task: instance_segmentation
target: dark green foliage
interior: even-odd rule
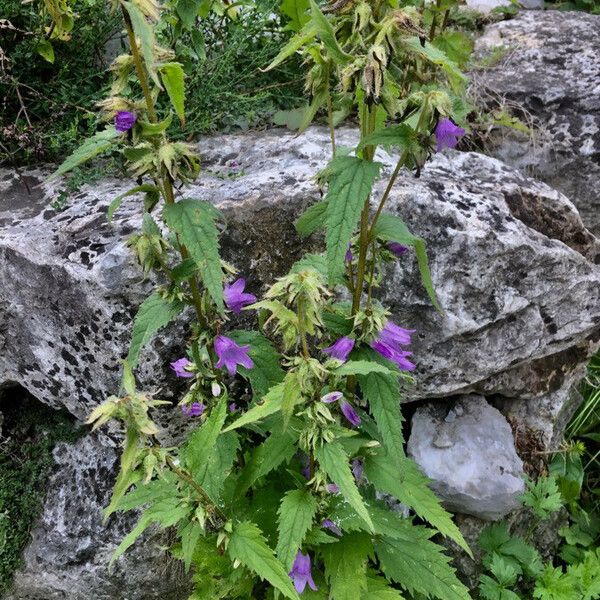
[[[0,596],[9,589],[13,572],[21,565],[22,551],[30,539],[29,535],[30,527],[41,510],[44,498],[45,482],[53,464],[52,451],[56,443],[61,441],[68,442],[74,441],[79,435],[74,429],[71,421],[65,414],[44,407],[17,388],[4,392],[5,398],[0,407],[4,418],[1,428],[0,443]]]
[[[27,163],[58,159],[73,150],[81,139],[92,134],[96,129],[95,105],[105,94],[110,75],[106,70],[108,62],[105,52],[106,43],[120,30],[119,15],[109,15],[107,0],[78,0],[76,9],[77,21],[70,40],[52,40],[55,61],[51,64],[38,53],[38,46],[43,28],[51,22],[40,17],[40,3],[23,3],[19,0],[1,0],[0,15],[8,19],[15,29],[2,28],[0,45],[9,60],[0,71],[0,163]]]

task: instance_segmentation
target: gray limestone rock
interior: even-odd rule
[[[444,398],[476,391],[520,408],[520,417],[543,431],[547,444],[555,443],[574,404],[566,401],[600,336],[600,243],[585,229],[574,206],[564,195],[483,154],[449,152],[436,155],[417,180],[411,173],[402,173],[391,195],[388,210],[402,216],[414,233],[427,239],[433,281],[444,311],[438,314],[427,300],[412,253],[402,258],[389,272],[379,294],[400,324],[417,329],[413,351],[417,365],[415,389],[409,390],[407,400]],[[139,225],[140,199],[127,197],[110,225],[105,212],[112,199],[133,184],[109,179],[85,186],[62,212],[49,207],[59,184],[37,186],[46,171],[29,171],[24,176],[31,193],[15,173],[0,170],[0,385],[19,383],[45,404],[64,408],[81,420],[119,386],[118,359],[127,353],[132,316],[152,287],[134,263],[124,242]],[[225,258],[238,267],[257,296],[307,250],[322,249],[322,237],[301,240],[294,231],[293,220],[320,195],[312,177],[329,159],[328,132],[315,127],[299,137],[279,130],[208,138],[200,144],[205,166],[201,180],[184,192],[191,197],[211,200],[224,212],[229,224],[221,242]],[[36,582],[45,547],[49,558],[62,546],[70,549],[71,563],[52,559],[42,564],[49,590],[79,590],[77,581],[85,581],[90,597],[109,600],[113,579],[122,589],[117,599],[151,597],[156,584],[143,573],[162,569],[163,554],[148,556],[141,570],[135,550],[121,558],[118,567],[134,575],[126,580],[115,579],[101,566],[135,518],[121,517],[119,528],[105,530],[100,518],[114,474],[115,441],[106,434],[66,452],[60,474],[53,480],[40,524],[34,530],[25,568],[17,575],[14,599],[41,600]],[[141,384],[165,396],[178,384],[167,363],[181,355],[186,329],[182,321],[161,333],[144,352],[138,373]],[[67,497],[74,480],[83,491],[73,499],[70,515],[80,510],[95,516],[84,523],[85,535],[74,518],[59,519],[60,527],[52,530],[58,499]],[[339,130],[339,144],[350,145],[357,139],[355,130]],[[96,547],[88,554],[79,547],[79,539],[95,540]],[[390,173],[395,160],[381,151],[377,156]],[[166,408],[160,421],[176,422],[176,412]],[[163,434],[170,438],[178,433],[181,422]],[[374,204],[382,194],[383,180],[374,191]],[[441,435],[436,444],[443,447],[450,442]]]
[[[512,109],[532,120],[536,128],[533,136],[525,136],[516,132],[499,134],[492,141],[491,151],[505,162],[524,170],[566,194],[578,208],[587,227],[597,234],[600,230],[600,196],[597,183],[600,175],[600,40],[600,17],[581,12],[546,11],[537,13],[521,11],[515,18],[488,26],[475,47],[480,56],[505,47],[504,56],[491,68],[473,73],[473,90],[489,106],[507,101]]]
[[[411,433],[407,446],[408,454],[418,463],[425,474],[433,480],[432,487],[449,510],[487,520],[498,520],[520,506],[519,497],[524,491],[523,463],[517,455],[510,425],[499,411],[488,404],[483,396],[469,395],[460,397],[453,403],[432,403],[419,407],[412,418]]]

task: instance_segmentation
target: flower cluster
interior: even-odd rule
[[[411,334],[416,331],[405,329],[388,320],[385,326],[376,339],[371,342],[371,347],[383,357],[395,363],[401,370],[408,371],[414,371],[416,366],[406,358],[412,355],[412,352],[404,350],[403,346],[408,346],[411,342]]]

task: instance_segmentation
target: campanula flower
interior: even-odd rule
[[[340,405],[340,409],[345,417],[350,423],[350,424],[355,427],[361,424],[361,420],[359,416],[353,407],[347,400],[343,400]]]
[[[242,346],[238,345],[235,341],[228,337],[219,335],[215,338],[214,348],[219,360],[214,366],[218,368],[226,367],[230,375],[235,375],[237,371],[237,366],[240,365],[249,369],[253,368],[254,364],[248,354],[250,347],[249,345]]]
[[[390,241],[387,245],[388,250],[394,254],[398,258],[404,255],[409,249],[408,247],[397,242]]]
[[[435,129],[436,147],[436,151],[439,152],[446,148],[454,149],[457,146],[459,138],[465,135],[466,131],[462,128],[454,124],[451,120],[446,118],[439,121],[439,122]]]
[[[408,360],[407,357],[412,355],[412,353],[397,349],[380,340],[375,340],[369,345],[383,357],[395,363],[401,370],[408,371],[414,371],[416,367],[415,364]]]
[[[244,307],[257,301],[256,297],[252,294],[243,292],[246,284],[245,279],[241,278],[230,285],[225,285],[224,290],[224,299],[227,306],[232,312],[239,314]]]
[[[174,371],[177,377],[187,378],[191,378],[196,375],[187,369],[194,364],[186,358],[184,357],[170,363],[170,368]]]
[[[393,348],[397,346],[406,346],[411,344],[411,334],[416,331],[403,328],[388,320],[379,335],[379,339]]]
[[[300,594],[303,592],[307,584],[313,591],[317,591],[317,588],[313,580],[311,572],[311,562],[310,555],[303,555],[299,550],[296,557],[289,575],[293,581],[296,591]]]
[[[190,417],[194,417],[201,416],[206,408],[205,405],[199,402],[194,402],[190,405],[182,405],[181,410],[184,416]]]
[[[339,486],[333,483],[330,483],[325,486],[327,492],[332,494],[336,494],[339,493]]]
[[[129,111],[117,111],[115,118],[115,128],[118,132],[122,133],[127,131],[131,129],[134,125],[137,119],[136,115]]]
[[[340,360],[341,362],[345,362],[348,356],[352,350],[355,342],[350,338],[345,336],[338,339],[334,344],[329,347],[323,349],[322,351],[326,354],[333,358]]]
[[[238,411],[238,408],[236,403],[230,403],[229,405],[229,409],[230,413],[234,413]]]
[[[327,394],[321,397],[321,401],[328,404],[333,403],[339,400],[343,395],[343,393],[338,391],[334,391]]]
[[[340,537],[343,535],[342,531],[333,521],[329,519],[325,519],[322,523],[322,527],[329,530],[336,535]]]

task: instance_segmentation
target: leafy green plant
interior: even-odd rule
[[[547,3],[549,8],[557,8],[560,10],[576,10],[589,12],[593,14],[600,14],[600,6],[596,0],[569,0],[565,1],[561,0],[556,0]]]
[[[118,547],[112,560],[117,560],[149,526],[173,529],[177,540],[172,551],[194,573],[195,589],[190,600],[205,598],[332,598],[336,600],[416,597],[467,600],[470,596],[432,536],[443,535],[471,553],[459,530],[438,501],[416,464],[405,455],[400,406],[405,384],[412,382],[409,346],[413,332],[394,323],[375,295],[387,266],[411,250],[422,275],[423,291],[439,309],[429,270],[424,240],[412,234],[399,216],[384,211],[397,175],[403,167],[419,171],[434,150],[455,146],[465,130],[460,127],[466,79],[459,66],[465,51],[447,29],[445,15],[452,2],[439,2],[422,12],[406,1],[336,2],[322,9],[314,0],[284,1],[291,28],[298,30],[268,66],[269,72],[298,53],[308,72],[305,86],[311,101],[300,113],[300,129],[305,129],[321,109],[328,115],[333,159],[317,176],[325,196],[296,222],[302,236],[325,230],[325,253],[306,255],[258,299],[245,291],[245,280],[219,258],[219,233],[223,216],[207,200],[185,197],[185,184],[199,174],[195,149],[170,133],[187,122],[184,66],[169,48],[159,47],[160,32],[173,27],[174,43],[201,18],[231,15],[239,7],[218,1],[192,0],[161,12],[153,0],[114,0],[128,34],[130,53],[116,58],[111,95],[101,103],[103,120],[111,124],[84,142],[54,173],[55,178],[104,153],[120,152],[138,185],[113,201],[108,216],[114,217],[124,197],[137,196],[143,199],[143,224],[129,242],[145,272],[155,271],[160,285],[140,306],[134,322],[131,346],[123,367],[122,390],[92,412],[88,421],[97,427],[116,419],[125,429],[121,466],[107,513],[139,509],[139,521]],[[185,355],[170,366],[188,385],[178,405],[185,416],[198,422],[181,447],[161,447],[152,410],[167,403],[137,389],[135,371],[152,336],[189,308],[193,311]],[[400,151],[397,165],[374,212],[369,201],[382,167],[374,159],[377,146]],[[340,148],[336,142],[335,123],[339,114],[358,114],[361,136],[355,148]],[[227,329],[229,318],[242,311],[256,311],[258,331]],[[253,392],[250,401],[234,395],[236,378],[245,380]],[[391,509],[383,494],[403,503],[412,513],[407,518]],[[339,300],[342,289],[350,301]]]

